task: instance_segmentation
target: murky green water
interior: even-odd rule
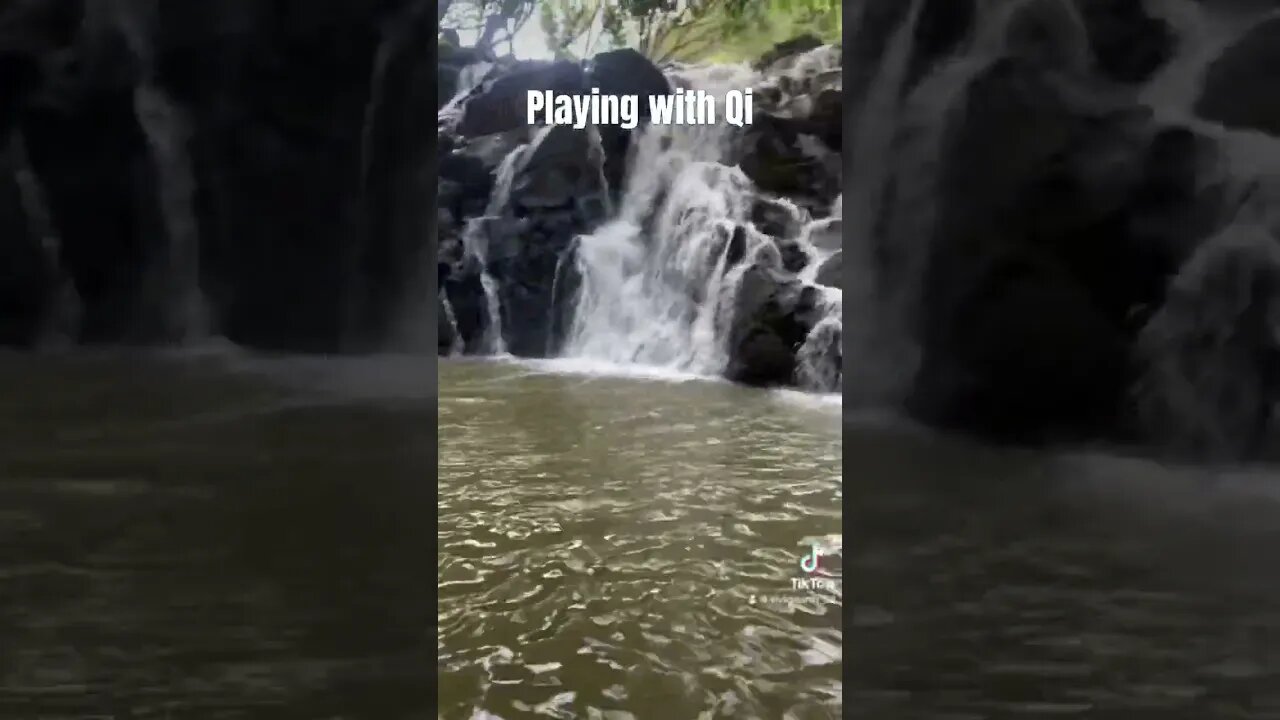
[[[858,471],[846,480],[846,507],[854,534],[846,540],[845,662],[851,679],[844,701],[861,718],[1078,718],[1092,720],[1280,719],[1280,576],[1276,572],[1280,541],[1280,474],[1275,467],[1224,469],[1173,467],[1103,454],[1022,452],[981,448],[923,433],[906,435],[863,426],[850,428],[843,451]]]
[[[434,659],[432,601],[435,404],[430,383],[419,381],[421,361],[340,362],[170,358],[118,355],[37,358],[0,354],[0,718],[431,718]]]
[[[562,374],[493,363],[443,364],[441,370],[440,431],[440,714],[465,719],[480,710],[502,717],[756,717],[835,718],[841,711],[840,563],[832,562],[818,572],[835,588],[795,590],[807,539],[840,533],[840,408],[706,381],[673,382]]]
[[[1053,454],[981,448],[881,421],[845,420],[843,448],[839,406],[716,383],[593,376],[503,363],[443,363],[437,388],[422,357],[341,360],[83,353],[59,358],[0,354],[0,718],[823,718],[1030,718],[1177,719],[1280,718],[1280,477],[1273,466],[1210,471],[1086,453]],[[832,546],[818,577],[849,580],[848,593],[792,589],[807,538],[839,534],[842,499],[852,528],[839,557]],[[841,455],[855,471],[841,478]]]

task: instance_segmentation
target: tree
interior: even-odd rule
[[[808,31],[831,41],[840,37],[841,5],[838,0],[544,0],[540,6],[541,25],[550,46],[559,50],[576,47],[581,55],[590,55],[603,43],[613,47],[633,47],[657,63],[674,60],[694,61],[713,57],[730,60],[757,56],[779,41]]]
[[[533,16],[539,0],[438,0],[438,17],[439,27],[461,33],[474,33],[477,38],[474,44],[479,50],[490,51],[504,42],[508,47],[508,52],[513,52],[513,38]]]
[[[441,26],[479,34],[485,48],[505,40],[509,45],[512,38],[536,12],[548,45],[559,57],[587,56],[607,47],[632,47],[658,63],[674,60],[694,61],[709,58],[735,60],[758,56],[777,42],[808,32],[832,41],[840,36],[841,10],[840,0],[440,0]]]

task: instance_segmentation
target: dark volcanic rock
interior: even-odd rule
[[[794,311],[800,287],[800,283],[773,268],[757,264],[747,270],[743,277],[735,314],[735,322],[730,334],[730,361],[726,374],[729,379],[747,384],[768,386],[790,384],[794,376],[796,351],[810,329],[798,322]]]
[[[798,235],[805,219],[794,207],[789,204],[767,196],[757,196],[753,201],[751,209],[751,222],[763,233],[779,238],[792,238]]]
[[[932,424],[1009,441],[1039,441],[1073,435],[1090,436],[1100,428],[1112,428],[1120,411],[1119,401],[1129,381],[1125,342],[1120,332],[1092,302],[1085,288],[1063,271],[1027,258],[1012,257],[994,262],[971,283],[969,293],[956,298],[936,336],[931,341],[909,407],[916,416]]]
[[[922,419],[1008,439],[1025,439],[1113,433],[1129,374],[1128,345],[1139,325],[1134,312],[1161,303],[1164,286],[1189,251],[1182,240],[1147,222],[1151,208],[1173,196],[1196,203],[1195,161],[1172,162],[1170,150],[1195,148],[1194,138],[1164,133],[1153,146],[1146,114],[1080,105],[1032,64],[1008,59],[994,65],[971,83],[964,114],[949,131],[944,147],[940,213],[925,280],[921,322],[923,355],[911,407]]]
[[[649,120],[650,113],[649,96],[668,94],[673,91],[665,75],[645,57],[633,49],[625,48],[596,55],[588,62],[586,84],[591,88],[598,88],[602,94],[638,96],[637,110],[638,120],[642,124]],[[619,198],[626,171],[625,163],[632,132],[619,126],[607,125],[598,128],[605,157],[605,175],[615,199]]]
[[[469,353],[487,351],[482,340],[488,329],[487,301],[479,284],[480,267],[463,246],[460,234],[471,231],[473,240],[485,248],[485,268],[497,286],[503,334],[508,351],[518,356],[543,357],[557,348],[570,316],[570,303],[577,281],[571,256],[573,239],[604,221],[609,199],[601,180],[600,165],[604,159],[591,142],[588,131],[560,125],[543,134],[517,159],[508,197],[494,216],[481,216],[493,190],[493,177],[504,156],[518,147],[516,134],[501,144],[489,148],[476,139],[451,150],[447,160],[448,173],[441,182],[441,210],[449,214],[441,224],[439,263],[448,298],[458,318],[458,329]]]
[[[648,119],[649,115],[648,96],[669,94],[672,90],[666,76],[650,61],[634,49],[625,48],[596,55],[588,62],[586,84],[589,89],[597,89],[604,95],[636,95],[639,99],[637,109],[641,118]]]
[[[1280,17],[1259,24],[1210,65],[1204,84],[1204,89],[1195,109],[1198,115],[1231,127],[1253,129],[1274,135],[1280,135],[1280,64]]]
[[[742,279],[729,336],[729,364],[725,373],[729,379],[751,385],[770,386],[790,385],[795,382],[797,350],[821,318],[818,289],[804,284],[768,260],[757,259],[745,272]]]
[[[444,290],[455,316],[457,334],[463,340],[464,352],[477,353],[492,350],[484,345],[490,326],[485,293],[481,278],[482,269],[477,258],[468,255],[459,257],[442,284]]]
[[[508,131],[528,125],[528,91],[533,90],[549,90],[559,94],[577,94],[587,90],[585,74],[580,64],[568,61],[523,63],[516,69],[485,81],[467,97],[456,131],[463,136],[476,136]]]
[[[1149,79],[1172,55],[1177,40],[1167,23],[1148,14],[1141,0],[1076,0],[1087,29],[1098,69],[1105,76],[1124,83],[1138,83]]]
[[[531,151],[514,179],[508,211],[520,222],[503,222],[501,236],[490,238],[489,270],[499,280],[504,332],[510,353],[537,358],[549,354],[561,339],[552,334],[568,314],[566,290],[576,279],[559,277],[572,262],[565,262],[575,236],[589,231],[605,219],[606,189],[601,185],[599,168],[604,159],[593,152],[587,131],[556,126]]]
[[[739,162],[744,173],[762,190],[768,193],[800,200],[819,207],[828,205],[839,191],[839,180],[820,159],[804,151],[801,145],[800,134],[814,134],[822,131],[813,121],[774,116],[767,113],[757,112],[753,123],[746,132]]]

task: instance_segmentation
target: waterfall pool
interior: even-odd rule
[[[1088,451],[1054,453],[980,447],[842,405],[835,397],[753,390],[690,376],[573,362],[441,361],[437,387],[429,358],[272,359],[218,351],[201,354],[0,355],[0,627],[0,713],[21,716],[253,714],[276,711],[325,716],[400,716],[440,705],[439,717],[793,717],[797,718],[963,716],[1265,717],[1280,710],[1280,585],[1271,569],[1280,537],[1280,500],[1273,467],[1194,469]]]

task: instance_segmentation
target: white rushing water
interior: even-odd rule
[[[579,299],[563,353],[567,358],[613,365],[636,365],[704,375],[721,375],[728,363],[728,337],[742,275],[759,254],[779,252],[774,242],[751,223],[751,211],[758,194],[740,168],[727,164],[739,135],[728,123],[694,126],[649,126],[632,141],[620,206],[609,223],[577,240],[576,261],[581,280]],[[670,76],[674,86],[705,91],[719,99],[727,90],[753,86],[761,78],[746,66],[711,66],[676,69]],[[840,290],[831,288],[823,296],[828,316],[812,334],[829,344],[840,327]],[[822,365],[819,342],[801,353],[802,379],[830,382],[837,369]],[[808,243],[806,229],[797,239],[811,259],[810,270],[827,254]],[[744,261],[730,268],[729,256],[734,250],[736,230]],[[777,201],[800,223],[807,215],[788,203]]]
[[[510,201],[511,189],[515,179],[550,133],[552,126],[547,126],[536,131],[529,143],[519,145],[505,156],[495,172],[495,181],[483,216],[468,220],[463,232],[463,243],[466,252],[478,261],[480,282],[483,290],[488,321],[486,329],[485,350],[494,355],[507,355],[507,349],[504,336],[499,287],[487,267],[489,256],[488,239],[483,230],[487,221],[501,216]]]
[[[200,237],[193,207],[196,187],[187,145],[191,130],[184,110],[171,101],[165,92],[152,84],[141,84],[134,90],[135,111],[151,151],[156,172],[160,206],[168,239],[168,266],[165,274],[168,284],[166,295],[167,319],[170,334],[180,342],[198,342],[209,334],[208,310],[200,283]]]
[[[809,235],[829,229],[830,218],[811,219],[808,213],[782,198],[767,199],[791,220],[785,224],[793,237],[772,239],[752,223],[753,205],[763,197],[732,159],[742,131],[725,122],[706,125],[650,125],[632,136],[622,188],[618,194],[606,193],[604,224],[576,238],[557,264],[552,280],[551,297],[560,299],[566,277],[574,275],[577,296],[566,299],[572,306],[568,327],[560,326],[559,302],[554,303],[547,352],[554,354],[561,339],[557,362],[575,367],[657,372],[674,377],[702,377],[722,375],[729,361],[729,336],[740,283],[751,262],[764,252],[774,266],[780,262],[779,240],[798,245],[809,261],[797,280],[816,286],[818,267],[837,249],[816,247]],[[478,266],[488,327],[476,351],[493,355],[506,355],[501,287],[491,272],[488,223],[511,215],[512,186],[553,128],[545,127],[533,132],[528,141],[508,150],[494,170],[494,184],[483,215],[467,219],[462,231],[463,252]],[[825,316],[798,352],[798,383],[829,391],[838,382],[841,290],[819,286],[818,306]],[[746,65],[680,66],[667,71],[674,87],[704,91],[717,100],[716,116],[723,118],[725,92],[755,86],[764,78]],[[439,112],[442,131],[458,121],[466,98],[491,68],[485,63],[465,68],[455,97]],[[790,71],[811,76],[838,71],[838,53],[827,47],[798,57]],[[587,127],[590,162],[607,188],[600,130]],[[442,321],[457,329],[458,322],[448,296],[441,294]],[[831,215],[840,215],[838,200]]]

